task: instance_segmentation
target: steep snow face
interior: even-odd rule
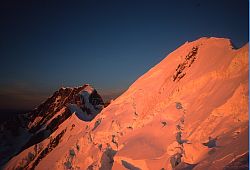
[[[248,54],[248,44],[240,49],[233,49],[230,40],[221,38],[202,38],[195,41],[186,43],[170,54],[131,85],[127,91],[105,108],[89,123],[78,118],[77,114],[73,114],[65,121],[46,139],[31,146],[13,158],[6,164],[5,169],[14,169],[20,167],[40,169],[116,169],[192,169],[197,170],[209,169],[213,170],[234,167],[240,167],[249,166],[244,163],[248,154]],[[85,102],[85,91],[80,104]],[[76,104],[79,109],[79,104]]]

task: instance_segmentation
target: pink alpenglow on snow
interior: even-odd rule
[[[112,169],[116,170],[129,169],[153,170],[158,169],[166,170],[173,169],[213,170],[218,169],[248,169],[248,127],[248,93],[249,79],[248,44],[236,50],[228,38],[202,38],[192,42],[188,42],[176,49],[158,64],[136,80],[124,93],[104,108],[104,103],[94,88],[88,85],[82,87],[61,89],[43,104],[29,117],[20,119],[26,121],[23,136],[30,136],[22,141],[19,147],[7,162],[3,165],[3,169],[9,170],[16,169],[96,169],[107,170]]]

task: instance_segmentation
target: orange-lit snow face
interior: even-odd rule
[[[229,40],[220,38],[202,38],[194,42],[186,43],[170,54],[131,85],[129,89],[105,108],[90,122],[82,121],[77,114],[73,114],[66,120],[47,138],[38,144],[44,146],[51,146],[52,141],[60,141],[52,150],[36,165],[37,170],[48,166],[54,169],[76,168],[83,169],[93,168],[100,169],[141,169],[145,170],[182,168],[215,170],[233,166],[240,163],[239,159],[246,160],[248,151],[248,87],[249,83],[248,76],[248,45],[238,49],[233,49]],[[30,152],[34,152],[35,146],[31,146],[14,157],[6,164],[6,169],[14,169],[20,165]],[[41,153],[38,153],[33,160],[38,160]],[[33,167],[32,160],[26,167]],[[95,96],[92,103],[96,103]],[[60,140],[53,140],[59,138],[63,134]],[[56,111],[56,115],[62,113]],[[77,96],[76,101],[80,101]]]

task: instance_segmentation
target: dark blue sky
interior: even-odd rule
[[[47,97],[61,86],[77,86],[86,83],[90,83],[105,96],[118,94],[126,88],[141,75],[186,41],[191,41],[204,36],[226,37],[231,39],[236,46],[240,47],[248,42],[248,0],[170,0],[160,1],[154,0],[150,1],[144,0],[125,0],[107,1],[103,0],[61,1],[42,1],[8,1],[0,3],[0,17],[1,21],[0,34],[1,78],[0,83],[0,109],[19,108],[25,109],[33,107]]]

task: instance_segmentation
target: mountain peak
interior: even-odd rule
[[[76,88],[62,90],[56,93],[35,111],[28,114],[29,120],[28,126],[29,132],[33,132],[33,136],[29,140],[25,147],[5,165],[4,169],[42,169],[47,166],[53,169],[177,169],[221,169],[236,166],[240,167],[246,164],[243,160],[247,160],[248,152],[248,48],[233,49],[229,39],[211,37],[213,38],[201,38],[195,41],[186,43],[175,50],[159,63],[135,81],[128,90],[115,100],[107,107],[103,109],[103,101],[95,90],[89,84]]]
[[[188,44],[193,46],[208,45],[219,44],[224,46],[227,47],[234,49],[235,49],[235,45],[234,47],[232,40],[231,42],[231,39],[227,38],[211,37],[201,37],[196,40],[192,41],[188,41],[181,46],[186,46]]]
[[[27,139],[23,139],[23,135],[19,136],[17,134],[16,139],[20,141],[20,147],[22,148],[16,147],[18,148],[7,147],[8,143],[9,143],[11,147],[11,142],[7,140],[5,144],[6,144],[4,152],[14,153],[16,151],[21,151],[35,144],[40,142],[48,137],[55,131],[56,131],[61,124],[69,118],[73,114],[77,114],[78,118],[85,121],[89,121],[93,119],[104,107],[104,103],[101,97],[93,87],[88,84],[83,85],[78,87],[62,87],[58,90],[50,97],[36,108],[32,111],[26,114],[18,115],[14,122],[6,122],[6,125],[11,124],[15,124],[16,128],[20,128],[21,134],[25,134],[26,138]],[[3,126],[1,131],[8,131],[8,126]],[[15,135],[15,129],[10,129]],[[8,158],[8,156],[5,157]]]

